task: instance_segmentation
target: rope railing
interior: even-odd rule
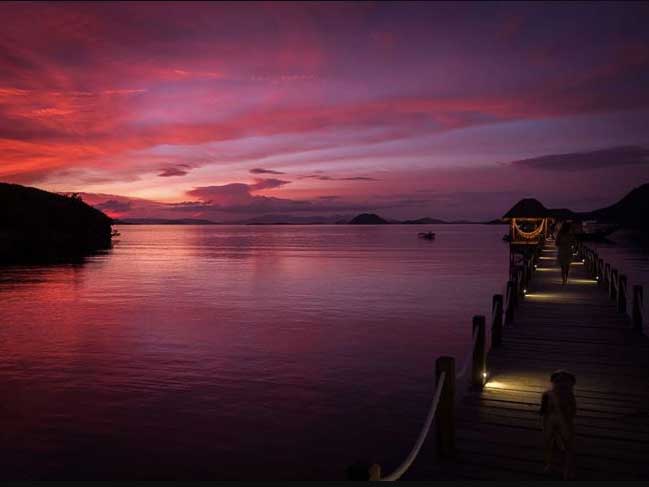
[[[442,372],[437,383],[432,402],[422,429],[413,447],[407,457],[397,469],[389,475],[380,478],[381,481],[397,481],[403,476],[410,467],[416,458],[427,436],[437,410],[446,378],[446,372]]]
[[[438,379],[433,399],[423,426],[413,447],[404,461],[389,475],[380,478],[381,481],[394,481],[398,480],[405,474],[416,458],[427,436],[436,413],[446,377],[446,373],[442,372]],[[473,331],[471,343],[464,358],[462,368],[455,375],[456,380],[464,378],[473,363],[472,357],[475,352],[476,343],[479,334],[479,330],[476,326]]]

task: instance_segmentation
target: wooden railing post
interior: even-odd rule
[[[634,285],[633,290],[633,306],[632,315],[633,321],[633,329],[638,332],[643,332],[643,319],[642,315],[643,297],[643,287],[640,285]]]
[[[520,285],[521,289],[526,289],[529,280],[527,262],[522,266],[520,273],[521,278],[521,282]],[[522,298],[523,294],[521,294]]]
[[[381,466],[377,464],[370,465],[359,461],[347,467],[347,480],[352,481],[377,481],[381,480]]]
[[[512,277],[512,292],[510,296],[510,299],[513,307],[515,310],[518,306],[520,288],[519,285],[518,276],[516,272]]]
[[[597,252],[594,252],[592,258],[592,265],[591,274],[593,278],[596,278],[598,274],[598,267],[599,257]]]
[[[446,372],[445,380],[440,397],[435,419],[438,456],[445,458],[452,457],[455,452],[455,433],[454,410],[455,382],[455,362],[453,357],[441,356],[436,361],[436,376],[437,384],[439,383],[442,372]]]
[[[481,315],[473,316],[473,322],[472,327],[473,333],[477,334],[473,352],[472,371],[472,384],[473,386],[481,389],[484,385],[487,371],[486,366],[485,328],[485,317]]]
[[[627,308],[626,297],[627,289],[626,291],[627,283],[627,276],[623,274],[619,276],[618,281],[617,304],[617,308],[618,312],[622,313],[626,313]]]
[[[599,257],[598,264],[598,272],[596,278],[597,279],[599,284],[602,284],[604,280],[604,266],[603,259]]]
[[[610,265],[609,263],[605,263],[604,270],[604,278],[605,284],[609,289],[609,296],[610,294]]]
[[[613,300],[615,300],[617,296],[618,277],[618,273],[617,269],[613,268],[611,271],[610,275],[609,292],[609,297]]]
[[[511,325],[513,321],[514,317],[514,308],[512,303],[513,287],[513,281],[509,280],[507,283],[506,294],[509,298],[508,297],[507,307],[505,311],[505,326]]]
[[[499,294],[493,296],[492,300],[493,320],[491,332],[491,344],[494,349],[502,345],[502,340],[503,318],[503,296]]]

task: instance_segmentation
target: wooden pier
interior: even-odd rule
[[[468,382],[455,377],[462,365],[450,357],[438,358],[438,382],[439,402],[430,435],[401,478],[405,480],[442,480],[465,479],[488,480],[549,480],[561,478],[560,466],[552,473],[544,473],[543,438],[539,413],[541,393],[549,387],[549,375],[561,367],[573,372],[577,377],[576,458],[578,480],[649,480],[649,340],[643,333],[642,287],[636,286],[629,292],[626,277],[606,263],[593,251],[581,245],[572,265],[568,285],[562,285],[553,242],[549,241],[539,246],[535,255],[508,283],[508,296],[494,296],[494,306],[490,324],[492,340],[485,340],[485,317],[474,317],[474,338]],[[440,383],[440,370],[447,371]]]

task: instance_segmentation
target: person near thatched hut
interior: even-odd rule
[[[561,268],[562,280],[563,285],[567,284],[570,267],[573,257],[573,246],[575,242],[574,234],[572,230],[572,226],[570,222],[564,222],[559,231],[555,241],[558,248],[558,260]]]

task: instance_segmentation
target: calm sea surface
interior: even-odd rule
[[[202,478],[239,479],[344,478],[346,467],[359,458],[381,463],[388,471],[407,455],[425,417],[434,385],[434,361],[440,355],[465,356],[473,314],[489,314],[492,294],[502,292],[507,275],[508,247],[500,240],[506,228],[499,226],[124,226],[113,250],[79,265],[0,269],[0,465],[3,478]],[[647,253],[608,249],[616,258],[649,270]],[[434,230],[438,238],[433,242],[416,238],[417,231]]]

